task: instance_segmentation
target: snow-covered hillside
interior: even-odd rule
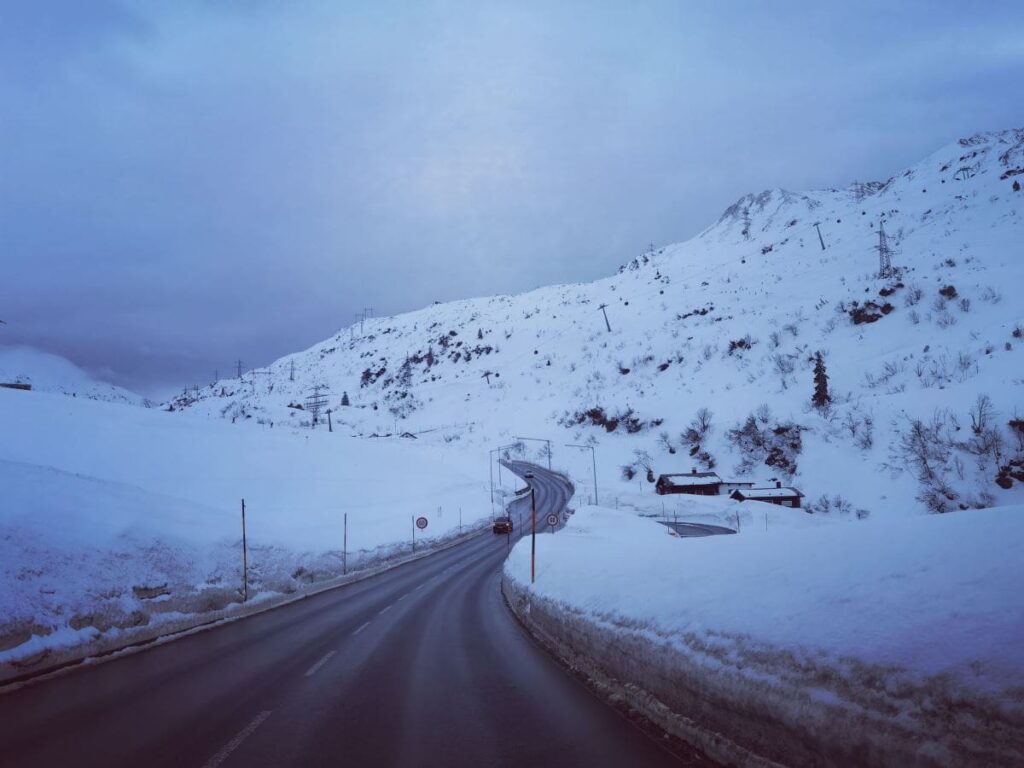
[[[76,397],[138,405],[149,405],[147,400],[123,388],[97,379],[62,357],[24,346],[0,346],[0,384],[29,384],[33,391],[54,392]]]
[[[524,294],[453,302],[394,317],[372,318],[267,368],[179,396],[168,407],[226,419],[302,425],[310,420],[303,403],[317,385],[325,386],[336,425],[362,436],[409,432],[426,441],[459,441],[480,451],[526,436],[551,440],[555,464],[568,470],[584,489],[590,485],[590,456],[566,443],[596,445],[600,493],[620,495],[632,471],[631,491],[651,492],[643,477],[713,466],[724,475],[763,480],[778,476],[799,486],[818,510],[863,510],[874,513],[979,507],[1024,502],[1023,424],[1024,309],[1022,305],[1024,221],[1024,129],[963,138],[888,180],[804,193],[771,190],[741,198],[698,237],[633,258],[617,275],[589,284],[553,286]],[[834,403],[824,410],[811,408],[813,357],[822,352]],[[880,278],[879,229],[883,224],[892,248],[893,275]],[[706,429],[691,422],[702,407],[712,412]],[[535,459],[544,443],[530,442],[524,454]]]

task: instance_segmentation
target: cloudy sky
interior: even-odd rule
[[[701,230],[738,196],[768,187],[803,189],[885,177],[949,142],[978,130],[1024,126],[1024,2],[600,2],[334,2],[41,0],[6,6],[0,32],[0,314],[0,343],[26,343],[54,352],[119,383],[156,395],[227,372],[236,358],[257,366],[330,336],[366,306],[386,315],[457,297],[522,291],[540,284],[600,278],[653,243],[679,242]]]

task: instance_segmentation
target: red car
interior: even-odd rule
[[[508,517],[498,517],[493,521],[492,529],[495,534],[509,534],[512,532],[513,528],[512,520]]]

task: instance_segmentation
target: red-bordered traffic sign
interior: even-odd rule
[[[418,529],[422,530],[428,527],[428,518],[421,516],[416,519],[416,525]]]
[[[550,526],[555,527],[559,522],[559,516],[556,514],[548,514],[547,521]]]

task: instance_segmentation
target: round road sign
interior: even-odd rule
[[[426,517],[421,516],[416,519],[416,526],[421,530],[425,529],[428,525],[428,521]]]
[[[555,526],[559,523],[559,518],[557,514],[551,514],[547,517],[547,521],[550,526]]]

